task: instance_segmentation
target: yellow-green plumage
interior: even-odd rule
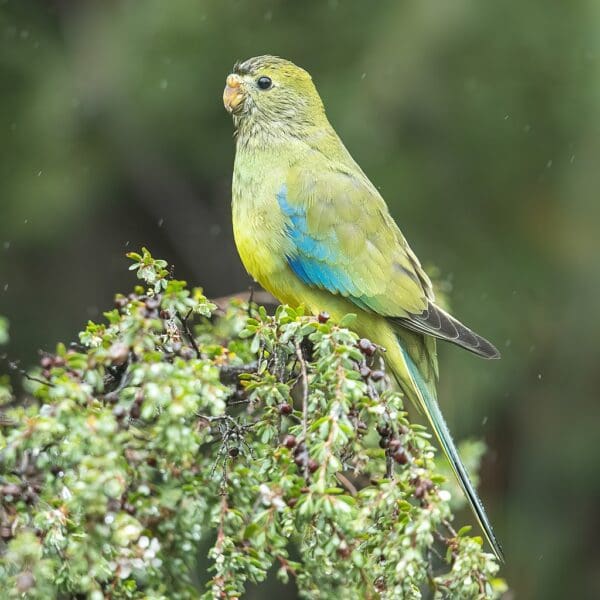
[[[407,397],[426,415],[496,555],[502,554],[480,501],[459,458],[437,404],[435,388],[437,377],[436,337],[449,340],[489,359],[499,355],[493,346],[435,305],[431,282],[391,216],[382,197],[350,155],[326,118],[323,105],[308,73],[288,61],[264,55],[238,65],[228,79],[223,101],[233,114],[237,136],[232,200],[234,236],[243,264],[256,280],[284,304],[303,305],[314,314],[324,310],[337,319],[348,313],[357,313],[356,332],[386,348],[385,360]]]

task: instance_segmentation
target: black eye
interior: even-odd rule
[[[272,85],[272,81],[271,78],[265,76],[261,76],[256,82],[258,86],[261,90],[265,90],[269,89]]]

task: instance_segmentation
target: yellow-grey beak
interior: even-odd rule
[[[226,86],[223,93],[223,102],[226,109],[229,113],[233,113],[240,107],[244,100],[244,95],[242,89],[242,80],[237,74],[230,74],[226,80]]]

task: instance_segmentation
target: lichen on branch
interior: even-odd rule
[[[273,566],[282,581],[292,581],[302,598],[419,598],[433,594],[441,598],[496,598],[504,589],[494,557],[483,550],[481,539],[451,525],[450,495],[435,467],[434,452],[426,428],[409,422],[401,394],[391,387],[377,348],[351,331],[351,316],[336,324],[325,313],[313,318],[284,305],[271,317],[265,309],[236,300],[220,310],[197,289],[171,277],[166,262],[154,259],[146,249],[129,255],[141,284],[129,296],[118,295],[103,323],[89,323],[74,348],[59,344],[54,354],[43,356],[27,397],[16,403],[7,387],[2,395],[7,419],[0,421],[0,575],[7,597],[46,598],[86,595],[91,598],[242,598],[247,584],[264,582]]]

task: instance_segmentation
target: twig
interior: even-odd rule
[[[252,283],[249,287],[249,295],[247,303],[247,314],[249,318],[252,318],[252,310],[254,302],[255,287]]]
[[[193,312],[193,309],[190,309],[186,316],[182,320],[179,314],[185,332],[196,354],[197,358],[201,358],[201,353],[199,349],[193,334],[190,329],[188,320]]]
[[[456,538],[458,535],[456,531],[447,519],[444,519],[442,522],[443,524],[448,530],[451,533],[452,537]]]
[[[295,340],[296,354],[300,367],[300,379],[302,387],[302,429],[303,431],[302,438],[305,444],[307,440],[308,420],[308,380],[306,364],[299,341]],[[305,460],[303,466],[304,477],[308,481],[309,477],[308,464],[308,460]]]
[[[300,378],[302,386],[302,405],[303,417],[302,421],[303,431],[303,439],[305,442],[307,437],[308,409],[308,380],[306,364],[299,342],[295,341],[296,353],[300,366],[301,376]]]
[[[18,373],[26,379],[30,381],[34,382],[50,387],[55,387],[55,384],[50,382],[31,375],[25,370],[18,366],[18,362],[14,361],[7,360],[8,368],[13,371]]]
[[[340,472],[337,472],[335,475],[338,480],[348,491],[352,496],[356,496],[358,493],[358,491],[352,482],[344,475]]]
[[[284,557],[280,555],[277,555],[277,559],[280,563],[282,567],[284,569],[295,577],[297,577],[297,573],[295,569],[290,565],[288,560]]]
[[[394,479],[394,461],[388,449],[385,450],[386,464],[386,479]]]

